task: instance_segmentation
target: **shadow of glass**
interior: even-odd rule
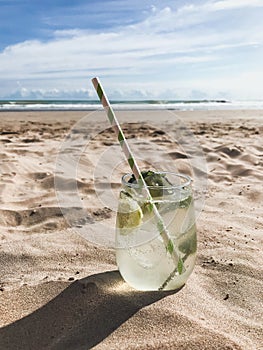
[[[165,292],[143,292],[134,290],[125,283],[121,277],[118,271],[111,271],[93,275],[75,282],[70,285],[52,300],[42,307],[31,314],[5,327],[0,330],[0,343],[3,349],[7,350],[12,349],[50,349],[54,350],[63,349],[71,350],[82,349],[89,349],[99,343],[133,315],[140,309],[176,292],[177,291]]]

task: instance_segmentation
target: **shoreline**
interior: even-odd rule
[[[226,110],[197,110],[193,111],[171,110],[162,110],[155,109],[151,110],[119,110],[115,111],[118,118],[124,118],[126,122],[130,119],[131,122],[135,116],[136,121],[140,122],[140,116],[144,120],[150,120],[152,116],[156,122],[156,116],[161,118],[161,120],[165,120],[170,116],[177,115],[185,119],[198,118],[201,122],[201,118],[206,120],[209,119],[215,120],[217,118],[224,117],[223,121],[227,119],[258,119],[263,118],[263,109],[254,109],[256,110],[248,109]],[[42,116],[53,117],[64,117],[68,119],[70,116],[75,119],[78,119],[87,115],[92,115],[94,114],[107,121],[105,111],[103,110],[75,110],[37,111],[33,110],[29,111],[0,111],[0,118],[4,120],[11,117],[15,119],[19,117],[23,117],[36,119]]]
[[[125,111],[131,110],[138,111],[147,110],[145,111],[158,110],[189,111],[222,110],[236,110],[245,109],[252,110],[263,109],[263,100],[236,100],[214,99],[208,100],[204,99],[200,100],[151,100],[114,100],[110,99],[112,106],[114,110]],[[27,110],[34,111],[65,111],[69,110],[74,111],[85,111],[102,110],[101,104],[98,99],[90,100],[85,98],[78,100],[69,100],[71,99],[63,100],[57,99],[45,100],[0,100],[0,110],[27,111]]]

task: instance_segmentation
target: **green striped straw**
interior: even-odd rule
[[[133,155],[123,132],[109,101],[99,80],[100,79],[96,77],[92,79],[92,82],[100,100],[107,114],[110,123],[114,130],[116,134],[122,150],[124,153],[131,169],[137,181],[140,181],[145,189],[149,201],[152,205],[153,211],[157,218],[157,226],[164,243],[167,250],[170,254],[173,260],[175,265],[175,269],[173,271],[159,289],[162,290],[168,283],[172,279],[176,272],[180,274],[185,271],[182,259],[180,257],[178,249],[171,238],[169,233],[157,208],[153,201],[153,200],[146,183],[137,164],[136,160]]]

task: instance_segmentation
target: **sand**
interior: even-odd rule
[[[139,165],[146,167],[166,167],[188,173],[194,178],[197,208],[198,254],[195,268],[183,289],[175,292],[143,292],[134,290],[123,281],[116,267],[114,250],[111,246],[115,218],[116,200],[120,186],[120,175],[130,170],[118,149],[114,135],[109,128],[103,112],[0,112],[0,159],[1,167],[0,228],[0,348],[4,350],[75,349],[247,349],[256,350],[263,349],[263,266],[262,239],[263,123],[263,111],[133,112],[127,111],[118,113],[126,135],[140,154]]]

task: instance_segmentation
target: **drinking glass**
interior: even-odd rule
[[[153,180],[147,184],[148,190],[138,181],[134,181],[132,174],[125,174],[122,178],[122,185],[119,198],[116,222],[116,260],[120,273],[125,281],[135,289],[147,291],[162,290],[176,290],[183,286],[193,270],[196,258],[197,242],[194,207],[194,202],[191,183],[191,178],[186,175],[169,172],[157,172],[157,181]],[[152,206],[155,205],[172,240],[183,265],[182,269],[176,268],[175,263],[168,248],[165,244],[158,228],[158,219]]]

